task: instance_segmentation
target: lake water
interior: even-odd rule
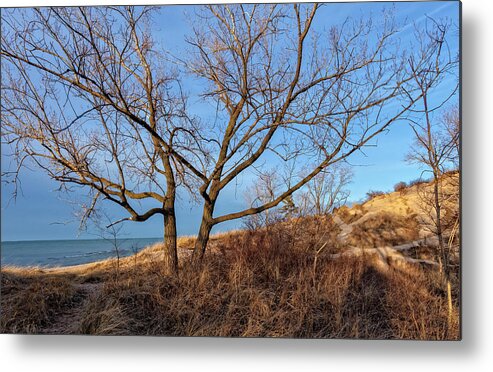
[[[116,256],[116,254],[113,242],[100,239],[76,240],[51,240],[29,241],[7,241],[1,242],[1,265],[31,266],[42,266],[46,267],[61,266],[69,266],[93,262]],[[139,251],[148,246],[162,240],[158,238],[136,238],[134,239],[119,239],[117,243],[120,257],[128,256]]]

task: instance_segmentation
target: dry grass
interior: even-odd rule
[[[458,321],[448,327],[446,297],[437,290],[437,285],[432,276],[420,271],[410,276],[397,272],[381,273],[369,263],[359,260],[331,261],[321,255],[315,268],[313,254],[291,247],[290,240],[269,232],[245,233],[235,241],[235,249],[229,249],[223,254],[209,255],[199,272],[186,265],[182,268],[179,279],[160,276],[159,263],[147,263],[147,270],[140,275],[124,274],[117,280],[106,283],[100,294],[89,303],[85,310],[79,333],[196,336],[288,337],[313,338],[432,339],[458,339]],[[458,316],[455,306],[454,320]]]
[[[39,333],[45,328],[49,326],[63,309],[80,301],[74,289],[73,276],[50,275],[38,269],[22,270],[14,270],[3,269],[1,279],[1,309],[0,328],[3,333],[10,333],[33,334]]]
[[[200,271],[192,270],[188,265],[182,268],[179,279],[161,275],[159,263],[147,262],[140,272],[124,271],[117,280],[109,280],[103,284],[99,293],[84,304],[77,327],[72,331],[79,334],[210,336],[394,339],[458,339],[458,309],[455,303],[453,324],[448,328],[446,297],[433,277],[423,272],[409,277],[398,272],[381,273],[370,264],[359,260],[331,261],[321,257],[314,269],[314,257],[304,252],[284,248],[286,243],[271,239],[267,234],[244,236],[243,245],[225,255],[209,255]],[[38,279],[25,286],[7,284],[13,279],[2,276],[2,332],[15,333],[41,333],[63,309],[78,303],[71,284],[60,278]]]
[[[368,212],[366,208],[361,204],[355,204],[350,208],[346,206],[343,206],[339,208],[335,211],[333,212],[336,214],[342,219],[344,223],[349,224],[350,224],[356,221],[362,217]]]
[[[416,240],[419,238],[420,226],[415,215],[410,215],[405,217],[387,212],[374,214],[362,222],[354,225],[351,234],[348,238],[348,243],[353,246],[364,248],[368,248],[386,246],[392,246]]]
[[[318,257],[315,266],[315,253],[322,243],[335,244],[337,230],[329,218],[313,218],[281,224],[261,231],[225,234],[215,241],[215,254],[208,254],[201,269],[192,269],[184,259],[179,278],[167,277],[162,274],[160,262],[152,252],[159,251],[159,246],[154,246],[121,263],[121,269],[117,276],[112,260],[75,270],[48,272],[7,269],[2,278],[2,331],[12,333],[34,333],[46,331],[57,316],[78,306],[78,318],[71,332],[81,334],[261,337],[408,339],[455,339],[459,338],[457,292],[454,293],[454,322],[448,326],[446,297],[435,274],[418,269],[408,273],[393,271],[382,273],[370,263],[359,259],[331,260],[326,255],[331,249],[324,250]],[[76,289],[86,283],[98,283],[98,291],[85,301],[80,301],[80,294]]]

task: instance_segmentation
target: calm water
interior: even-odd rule
[[[101,260],[112,257],[116,257],[116,253],[112,242],[98,239],[86,240],[53,240],[31,241],[9,241],[1,242],[1,265],[31,266],[68,266],[82,264]],[[120,257],[128,256],[140,250],[161,240],[158,238],[140,238],[136,239],[118,239],[118,248]]]

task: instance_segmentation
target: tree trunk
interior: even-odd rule
[[[448,258],[446,253],[445,248],[443,237],[442,225],[441,220],[441,208],[439,187],[438,183],[440,182],[438,176],[439,175],[435,175],[434,184],[434,199],[436,215],[436,231],[438,239],[439,245],[440,253],[442,257],[442,262],[444,266],[445,273],[448,274]]]
[[[176,187],[173,170],[169,154],[164,155],[162,153],[162,160],[166,173],[166,197],[163,204],[164,216],[164,269],[165,275],[177,275],[178,273],[177,238],[175,209],[176,193]]]
[[[452,323],[453,309],[452,298],[451,283],[449,279],[447,279],[447,297],[448,309],[447,326],[447,330],[449,338],[452,327]]]
[[[176,224],[176,220],[174,208],[175,207],[167,205],[165,206],[166,214],[164,217],[164,271],[166,275],[176,275],[178,272],[177,242]]]
[[[204,206],[203,216],[199,232],[194,248],[192,259],[195,265],[201,262],[206,250],[210,235],[213,225],[213,217],[212,219],[213,211],[213,204],[206,203]]]
[[[448,316],[447,319],[447,335],[450,335],[452,325],[452,321],[453,309],[451,287],[449,267],[449,255],[445,248],[442,229],[441,216],[440,191],[439,186],[439,176],[435,173],[434,186],[434,191],[436,214],[436,226],[440,252],[441,260],[440,258],[442,280],[444,283],[447,295]]]

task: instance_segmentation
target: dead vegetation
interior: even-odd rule
[[[456,323],[448,329],[446,297],[437,290],[438,286],[423,270],[408,277],[398,272],[382,273],[364,260],[330,260],[322,255],[314,267],[314,254],[291,247],[290,239],[280,234],[261,232],[245,234],[236,241],[235,249],[230,249],[224,254],[209,255],[199,273],[186,265],[180,272],[180,279],[159,275],[159,263],[149,263],[145,276],[126,276],[106,284],[99,295],[86,308],[79,333],[196,336],[336,338],[419,339],[458,339],[458,328]]]
[[[352,246],[367,248],[379,247],[388,245],[392,246],[416,240],[419,238],[419,224],[416,218],[416,214],[405,217],[387,212],[382,212],[371,216],[363,222],[354,225],[351,234],[348,238],[348,243]]]
[[[64,308],[73,306],[81,300],[74,289],[73,277],[69,275],[50,275],[34,270],[26,270],[22,271],[3,269],[1,279],[1,303],[2,315],[0,319],[0,327],[3,333],[13,333],[34,334],[39,333],[52,324],[57,316],[62,313]]]
[[[97,265],[90,265],[78,272],[64,271],[57,274],[38,272],[34,275],[20,276],[21,271],[5,269],[2,276],[2,333],[42,333],[54,323],[58,314],[70,312],[76,307],[78,316],[69,333],[85,334],[262,337],[408,339],[455,339],[459,338],[458,317],[458,294],[454,293],[454,324],[447,326],[447,308],[446,297],[432,273],[419,268],[408,274],[397,271],[382,272],[364,258],[331,260],[328,253],[331,249],[317,254],[319,246],[336,244],[335,234],[324,234],[333,223],[330,219],[314,219],[281,224],[256,232],[239,232],[221,235],[198,271],[187,263],[181,267],[179,277],[164,276],[161,261],[153,252],[159,252],[158,244],[136,255],[122,260],[118,277],[112,260]],[[99,283],[98,291],[84,300],[78,300],[77,288],[82,283]]]
[[[350,224],[356,221],[361,218],[361,217],[367,213],[367,211],[363,205],[361,204],[355,204],[350,208],[347,206],[343,206],[339,208],[334,211],[346,224]]]

